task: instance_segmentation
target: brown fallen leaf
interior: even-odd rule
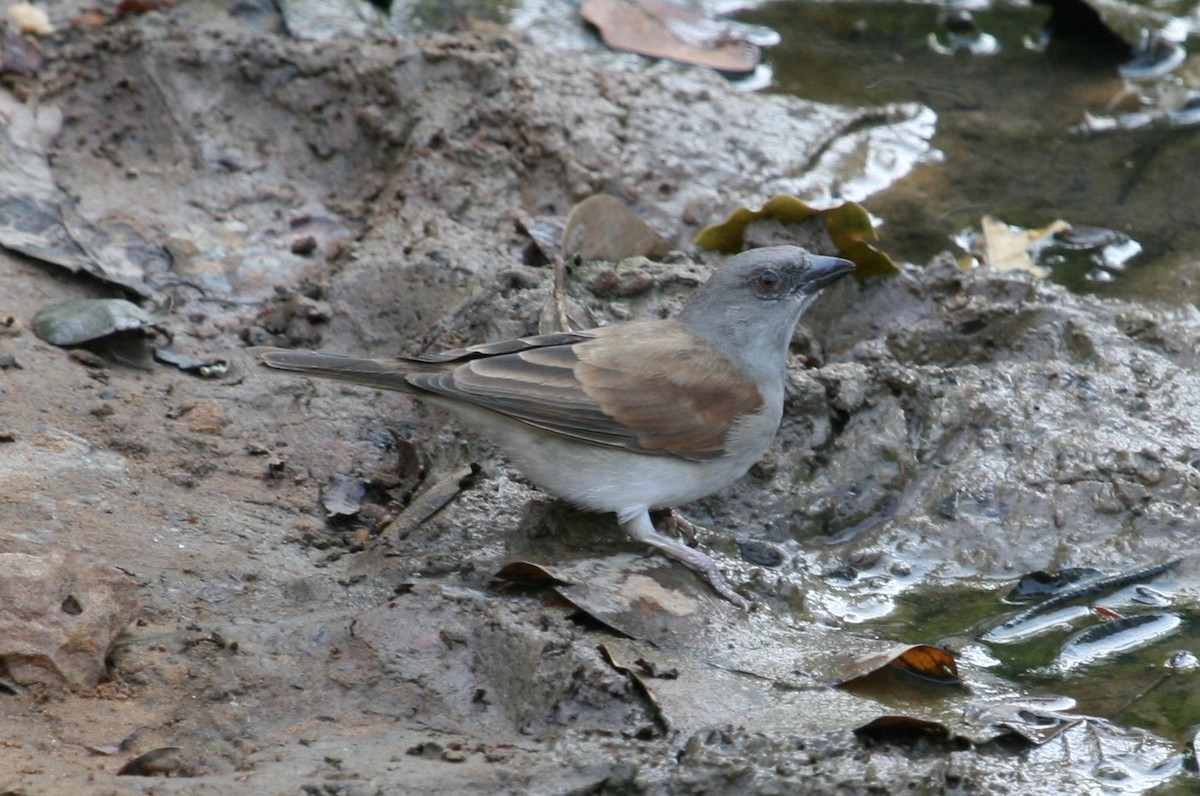
[[[950,740],[950,731],[944,724],[903,715],[886,715],[878,717],[870,722],[855,729],[855,734],[863,738],[881,742],[898,743],[911,742],[919,740],[934,740],[944,742]]]
[[[725,72],[738,73],[752,72],[761,60],[761,48],[741,38],[720,35],[703,40],[689,35],[686,42],[677,32],[684,30],[694,30],[713,25],[714,21],[692,13],[685,8],[660,0],[583,0],[579,10],[585,20],[596,27],[605,43],[615,49],[712,68]]]
[[[575,205],[568,217],[562,239],[562,255],[566,259],[577,255],[586,261],[593,260],[619,261],[631,257],[642,256],[659,261],[673,249],[672,245],[648,225],[620,200],[607,194],[596,194]]]
[[[843,678],[838,681],[839,686],[863,680],[885,670],[910,674],[936,683],[950,685],[961,685],[956,662],[950,653],[939,647],[928,645],[896,645],[885,650],[854,658],[844,665]]]
[[[532,562],[522,561],[514,561],[505,565],[495,574],[493,578],[510,583],[525,586],[539,587],[559,585],[568,585],[570,581],[555,573],[552,569]]]

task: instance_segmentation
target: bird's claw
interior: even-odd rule
[[[651,512],[651,519],[663,532],[679,537],[690,547],[697,547],[699,527],[673,508],[658,509]]]
[[[673,559],[685,565],[705,577],[716,592],[722,597],[743,610],[750,610],[752,603],[733,589],[713,559],[703,552],[659,533],[654,527],[649,513],[644,510],[619,518],[622,528],[634,539],[654,547]],[[690,527],[695,528],[688,521],[682,520]]]

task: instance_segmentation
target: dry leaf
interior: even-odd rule
[[[8,12],[10,20],[21,33],[39,36],[50,36],[55,32],[46,12],[28,2],[23,1],[9,7]]]
[[[737,37],[695,42],[682,40],[677,31],[696,29],[712,22],[674,4],[649,0],[583,0],[579,10],[585,20],[597,28],[606,44],[612,48],[714,68],[725,72],[738,73],[753,72],[761,58],[761,51],[757,46]]]
[[[705,248],[731,254],[742,250],[747,226],[754,221],[770,219],[785,225],[797,225],[817,219],[823,222],[827,234],[836,250],[837,255],[851,260],[856,266],[854,277],[861,279],[884,274],[898,273],[899,269],[887,254],[876,248],[874,244],[878,237],[867,212],[860,204],[850,202],[824,210],[815,209],[796,197],[778,194],[757,210],[740,207],[734,210],[726,221],[701,230],[696,239],[697,244]]]
[[[932,740],[945,741],[950,739],[950,731],[944,724],[902,715],[887,715],[878,717],[870,722],[855,729],[855,735],[873,740],[894,743],[910,742],[916,740]]]
[[[981,220],[981,242],[983,263],[1001,271],[1024,270],[1044,279],[1051,273],[1046,269],[1034,264],[1030,251],[1036,242],[1071,226],[1063,220],[1057,220],[1043,228],[1031,230],[1010,226],[991,216],[984,216]]]
[[[883,651],[856,658],[847,663],[839,684],[843,685],[864,679],[884,670],[898,671],[939,683],[953,685],[961,684],[958,674],[956,661],[952,655],[942,648],[929,645],[898,645]]]

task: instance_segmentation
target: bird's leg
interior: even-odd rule
[[[653,510],[650,512],[651,518],[655,525],[662,528],[666,532],[680,537],[690,547],[696,547],[698,535],[698,527],[676,510],[671,508]]]
[[[648,511],[644,510],[618,514],[618,520],[622,529],[633,539],[655,547],[669,557],[683,564],[704,576],[720,595],[738,607],[748,611],[752,603],[735,591],[722,574],[714,561],[707,555],[676,540],[662,535],[655,530]]]

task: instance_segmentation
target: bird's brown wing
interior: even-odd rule
[[[456,358],[437,358],[443,370],[407,373],[403,380],[417,389],[468,402],[550,432],[585,441],[641,452],[703,461],[723,457],[729,431],[740,417],[760,411],[764,400],[758,388],[731,363],[720,350],[673,321],[618,324],[582,333],[526,338],[519,350],[490,354],[487,345],[455,352]]]

